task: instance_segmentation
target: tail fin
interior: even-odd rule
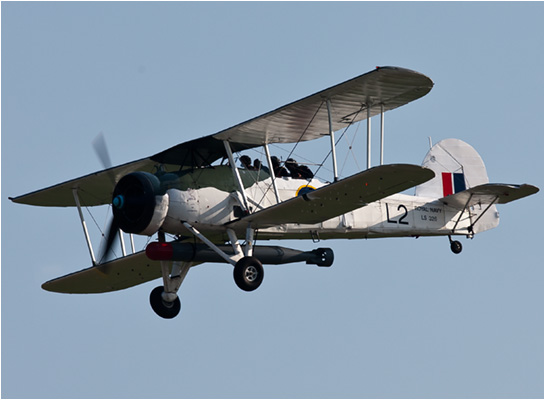
[[[424,159],[422,166],[429,168],[435,172],[436,177],[416,187],[416,196],[435,198],[441,198],[489,182],[487,172],[483,161],[475,149],[468,144],[458,139],[445,139],[435,144],[429,151]]]
[[[453,225],[453,231],[466,232],[472,234],[495,228],[499,222],[499,216],[495,205],[487,205],[486,201],[477,205],[467,202],[467,197],[463,193],[473,193],[468,189],[487,184],[489,181],[486,169],[483,161],[475,149],[468,144],[458,139],[445,139],[434,145],[427,154],[422,165],[436,172],[434,178],[416,187],[416,196],[427,197],[438,199],[442,199],[460,192],[459,196],[452,196],[453,201],[462,195],[466,201],[450,204],[454,208],[462,211],[461,218],[457,218],[458,222]],[[495,196],[487,196],[488,201]]]

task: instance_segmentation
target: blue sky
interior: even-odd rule
[[[543,398],[543,3],[429,3],[173,3],[62,3],[2,2],[2,398],[208,398],[212,397],[335,398]],[[44,292],[39,286],[45,281],[89,266],[89,257],[75,209],[38,208],[13,204],[6,199],[102,169],[90,145],[99,132],[104,132],[114,165],[145,157],[182,142],[213,133],[370,70],[380,65],[400,66],[422,72],[434,80],[434,88],[424,99],[386,114],[386,162],[421,163],[428,149],[428,139],[460,138],[475,147],[485,161],[491,182],[530,183],[540,187],[541,193],[500,208],[500,227],[465,241],[463,254],[452,255],[446,238],[397,239],[321,242],[335,251],[336,261],[330,269],[296,265],[268,267],[263,285],[254,293],[243,293],[234,284],[229,266],[211,263],[191,270],[181,289],[182,313],[171,322],[155,317],[147,298],[159,281],[105,295],[63,295]],[[281,244],[310,251],[314,243],[293,241]],[[318,143],[296,149],[305,157],[312,157]],[[365,165],[364,138],[358,137],[361,146],[360,165]],[[98,214],[97,225],[102,226],[107,216]]]

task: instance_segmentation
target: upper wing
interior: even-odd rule
[[[180,166],[201,166],[208,165],[224,155],[225,149],[222,142],[209,136],[183,143],[167,151],[148,158],[141,159],[64,182],[47,188],[9,199],[16,203],[41,206],[50,206],[61,207],[76,206],[73,194],[73,189],[77,189],[81,204],[85,206],[94,206],[108,204],[112,201],[112,195],[115,184],[124,176],[132,172],[139,171],[155,173],[159,164],[164,172],[180,171]],[[233,151],[240,151],[248,147],[242,144],[231,145]]]
[[[378,67],[372,71],[294,102],[252,119],[204,138],[191,142],[197,145],[199,140],[206,140],[208,145],[212,146],[219,155],[216,159],[225,155],[222,142],[215,144],[209,138],[221,141],[227,140],[244,148],[249,148],[271,143],[292,143],[311,140],[330,134],[326,100],[330,99],[331,105],[333,130],[337,131],[352,123],[367,119],[367,108],[370,108],[370,116],[378,115],[382,111],[389,111],[415,100],[427,94],[433,88],[433,80],[420,73],[399,67]],[[156,155],[151,159],[175,164],[186,158],[186,144],[181,144]]]
[[[435,176],[434,172],[429,169],[419,166],[407,164],[394,164],[374,167],[344,179],[273,206],[246,216],[238,220],[228,223],[229,228],[239,229],[246,228],[250,222],[253,229],[265,228],[287,223],[314,224],[348,212],[407,189],[427,181]]]
[[[352,123],[367,119],[367,108],[370,108],[370,116],[378,115],[382,111],[389,111],[415,100],[427,94],[433,88],[433,80],[420,73],[399,67],[377,67],[377,69],[289,104],[257,117],[214,134],[175,146],[151,157],[151,159],[161,163],[198,166],[207,165],[226,155],[222,141],[229,140],[233,151],[239,151],[271,143],[292,143],[316,139],[329,134],[329,124],[326,100],[330,99],[331,105],[333,130],[337,131]]]
[[[271,143],[291,143],[315,139],[329,134],[328,114],[325,103],[328,98],[331,104],[333,130],[339,130],[351,123],[366,119],[368,107],[371,116],[402,106],[427,94],[433,86],[432,80],[420,73],[406,69],[393,67],[377,67],[377,69],[284,106],[265,114],[215,134],[185,142],[150,157],[75,179],[44,189],[11,199],[18,203],[43,206],[75,206],[72,190],[77,188],[81,203],[86,206],[108,204],[111,200],[114,184],[124,175],[134,171],[143,171],[152,172],[157,164],[162,164],[166,171],[178,170],[184,167],[191,168],[209,166],[215,161],[227,155],[222,141],[229,141],[233,151],[239,151]]]
[[[479,204],[492,204],[490,203],[505,204],[536,193],[540,190],[532,185],[524,184],[520,185],[498,184],[485,184],[476,186],[449,196],[438,199],[445,204],[452,207],[459,208],[470,207]]]
[[[156,163],[148,159],[142,159],[137,161],[132,162],[97,172],[40,190],[9,199],[16,203],[43,206],[67,207],[76,205],[73,195],[73,189],[78,189],[78,195],[83,206],[93,206],[111,203],[114,186],[114,181],[116,182],[122,177],[130,172],[139,171],[153,172],[155,167]]]

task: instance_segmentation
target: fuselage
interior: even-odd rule
[[[259,230],[259,239],[313,239],[403,237],[433,236],[442,235],[469,235],[468,228],[484,209],[478,206],[465,210],[449,207],[437,199],[412,196],[404,194],[396,194],[320,223],[310,225],[296,224],[283,224],[270,228]],[[226,239],[226,224],[242,216],[243,202],[240,194],[236,191],[230,169],[225,166],[219,166],[210,171],[197,170],[183,176],[184,182],[199,182],[193,187],[183,187],[180,183],[174,184],[166,191],[168,198],[168,212],[162,226],[163,231],[177,235],[187,235],[187,231],[181,222],[188,222],[205,234],[215,237],[220,235]],[[252,212],[278,204],[270,176],[262,171],[258,172],[241,169],[239,171]],[[305,190],[316,189],[327,184],[317,179],[307,180],[287,178],[276,178],[279,200],[282,202],[298,195]],[[484,215],[473,228],[474,234],[497,226],[499,219],[498,212],[494,209]]]

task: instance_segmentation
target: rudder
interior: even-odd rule
[[[432,198],[440,198],[457,193],[472,187],[490,182],[487,173],[483,160],[473,147],[459,139],[444,139],[433,146],[429,151],[424,159],[422,166],[434,170],[436,177],[416,187],[416,196]]]

